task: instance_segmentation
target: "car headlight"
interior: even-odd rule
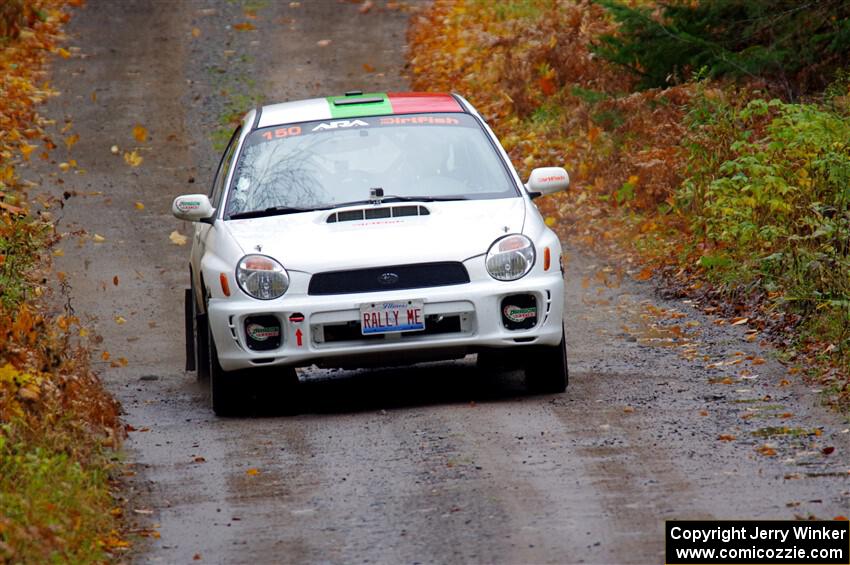
[[[247,255],[240,260],[236,272],[236,279],[241,289],[250,296],[263,300],[269,300],[277,298],[284,294],[288,288],[290,282],[288,274],[281,264],[269,257],[262,255]]]
[[[524,235],[515,234],[502,237],[493,243],[487,253],[485,262],[487,271],[493,278],[503,281],[513,281],[525,276],[531,269],[535,261],[535,250],[532,241]]]

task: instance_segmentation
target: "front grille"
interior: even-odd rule
[[[431,263],[412,264],[319,273],[312,275],[308,289],[309,295],[327,295],[374,292],[444,286],[470,283],[469,275],[463,264],[458,262],[435,262]]]

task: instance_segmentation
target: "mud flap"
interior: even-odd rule
[[[184,292],[185,343],[186,349],[186,358],[185,371],[196,371],[195,335],[194,337],[194,298],[192,288],[187,288]]]

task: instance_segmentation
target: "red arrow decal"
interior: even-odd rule
[[[301,329],[299,329],[301,328],[297,329],[295,333],[298,348],[302,346],[302,337],[303,335]]]

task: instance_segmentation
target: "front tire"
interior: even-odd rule
[[[239,387],[247,385],[239,371],[227,372],[220,365],[217,352],[211,331],[207,328],[207,341],[209,345],[208,358],[209,358],[208,369],[209,374],[211,407],[216,415],[221,417],[236,416],[241,414],[244,408],[243,398],[244,390]]]
[[[532,358],[525,370],[527,386],[530,391],[541,393],[563,393],[568,386],[569,378],[565,334],[562,328],[562,337],[560,343],[555,346],[543,346],[536,348],[534,352],[530,352]]]
[[[208,317],[206,313],[199,313],[197,304],[194,300],[194,294],[193,292],[194,316],[194,330],[196,361],[197,381],[204,381],[210,378],[210,341],[211,343],[208,325]]]

